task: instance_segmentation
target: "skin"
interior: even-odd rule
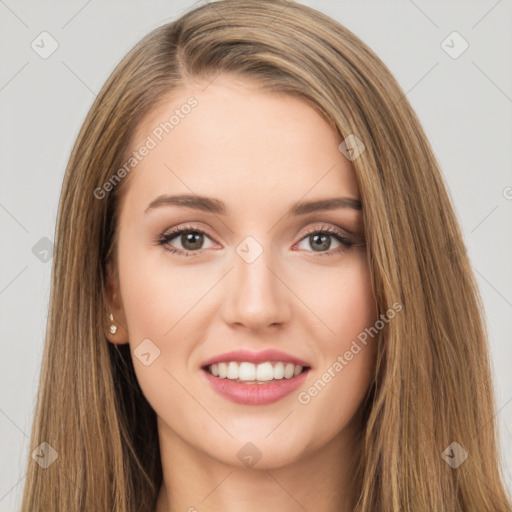
[[[297,97],[260,91],[250,82],[222,74],[210,84],[191,83],[171,94],[137,128],[134,147],[139,147],[156,126],[194,95],[199,104],[135,167],[121,208],[117,260],[120,281],[114,279],[111,265],[108,273],[109,304],[119,330],[107,336],[112,343],[130,343],[136,375],[145,396],[157,415],[164,478],[155,511],[243,511],[279,510],[285,512],[309,510],[320,512],[352,510],[355,497],[349,478],[353,474],[355,437],[361,429],[358,410],[373,377],[376,347],[371,341],[306,405],[299,402],[298,393],[308,389],[349,348],[358,334],[377,320],[364,241],[362,212],[348,207],[296,216],[286,214],[293,202],[339,197],[361,199],[350,161],[337,149],[342,139],[313,107]],[[310,362],[311,369],[303,386],[273,404],[253,406],[234,403],[213,391],[200,368],[205,359],[240,348],[256,352],[273,347]],[[160,236],[172,228],[188,224],[208,232],[195,256],[179,256],[157,243]],[[144,211],[158,195],[184,193],[210,196],[226,202],[226,216],[172,205]],[[308,234],[329,226],[356,243],[348,249],[333,237],[316,252]],[[264,251],[255,261],[248,263],[235,250],[250,234]],[[133,352],[145,338],[159,348],[160,356],[146,367]],[[247,467],[236,453],[250,441],[263,456],[253,467]],[[184,250],[191,246],[178,234],[168,245]]]

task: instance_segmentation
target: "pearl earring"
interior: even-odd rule
[[[111,334],[115,334],[117,330],[117,326],[115,326],[112,322],[112,325],[110,327],[110,332]],[[110,321],[113,322],[114,322],[114,319],[112,313],[109,316]]]

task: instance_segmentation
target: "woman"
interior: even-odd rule
[[[69,162],[63,186],[57,225],[50,313],[32,441],[23,510],[175,511],[179,510],[380,511],[511,511],[510,501],[501,482],[493,418],[495,411],[486,337],[479,298],[458,225],[433,154],[420,124],[398,85],[379,58],[346,28],[311,8],[282,1],[224,0],[199,7],[148,35],[123,59],[103,88],[85,120]]]

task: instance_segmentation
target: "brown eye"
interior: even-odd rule
[[[331,244],[331,236],[323,233],[310,234],[308,241],[310,244],[314,251],[320,250],[321,251],[329,249]]]
[[[354,243],[338,231],[328,227],[320,229],[317,229],[306,234],[306,236],[299,242],[304,244],[305,240],[311,249],[305,248],[311,252],[316,252],[319,256],[328,255],[332,255],[340,253],[354,245]],[[339,244],[329,251],[332,245],[332,238]]]
[[[204,246],[205,241],[211,239],[205,232],[197,228],[183,226],[175,229],[167,233],[162,234],[158,240],[158,244],[164,246],[168,251],[186,256],[197,255],[193,253],[200,253],[202,249],[209,248]]]
[[[187,232],[181,234],[180,240],[182,245],[184,249],[189,250],[196,250],[200,249],[204,241],[204,234],[197,232]]]

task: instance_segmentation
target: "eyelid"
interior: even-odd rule
[[[160,236],[165,237],[172,235],[176,236],[180,234],[180,232],[189,231],[196,232],[207,235],[208,237],[213,238],[205,229],[201,228],[196,225],[188,224],[182,224],[164,231]]]
[[[305,237],[311,234],[319,232],[327,232],[334,235],[335,234],[347,240],[351,233],[347,230],[344,230],[338,227],[335,227],[331,225],[326,224],[322,224],[319,226],[317,225],[311,228],[308,228],[301,236],[300,241]]]

